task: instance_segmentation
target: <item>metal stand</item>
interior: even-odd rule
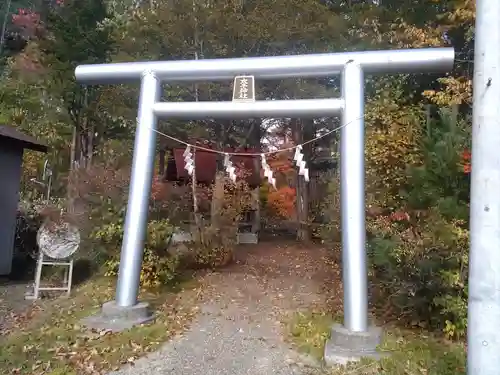
[[[41,252],[38,258],[35,276],[35,280],[33,290],[33,294],[29,295],[26,295],[25,299],[35,300],[40,297],[40,291],[65,291],[67,296],[69,296],[71,292],[73,269],[73,259],[65,260],[56,260],[49,258]],[[41,286],[41,280],[42,270],[43,266],[62,266],[67,267],[64,272],[63,282],[62,286],[58,287]]]
[[[70,295],[73,266],[73,260],[68,261],[60,260],[56,260],[46,257],[41,250],[39,253],[35,275],[35,280],[32,293],[27,293],[25,297],[26,299],[35,300],[39,298],[40,291],[66,291],[68,296]],[[42,270],[44,265],[61,266],[65,266],[70,267],[65,270],[63,281],[64,287],[40,287]],[[48,160],[46,160],[43,168],[42,181],[32,178],[30,181],[42,187],[46,188],[46,200],[48,203],[50,199],[52,180],[52,172]]]

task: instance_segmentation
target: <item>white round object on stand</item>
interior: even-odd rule
[[[49,258],[56,259],[64,259],[69,257],[75,253],[78,250],[80,242],[80,233],[77,227],[67,222],[61,221],[62,222],[46,221],[40,228],[37,234],[37,241],[40,251]]]

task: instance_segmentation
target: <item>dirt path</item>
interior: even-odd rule
[[[317,248],[303,248],[291,245],[278,247],[260,245],[243,249],[236,264],[222,272],[210,273],[202,278],[201,313],[188,331],[172,340],[156,352],[135,362],[134,366],[127,367],[111,374],[118,375],[174,374],[179,375],[278,375],[311,374],[318,365],[313,359],[299,354],[285,341],[282,322],[284,317],[301,309],[325,303],[325,287],[333,292],[328,295],[338,295],[331,287],[336,284],[332,277],[332,268],[326,264],[327,251]]]

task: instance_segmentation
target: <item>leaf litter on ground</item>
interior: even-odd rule
[[[153,323],[117,333],[107,330],[90,330],[81,324],[81,319],[99,311],[101,304],[113,298],[114,286],[110,279],[100,278],[90,281],[75,291],[71,298],[61,298],[51,301],[42,301],[36,310],[36,316],[30,313],[24,313],[0,340],[0,361],[7,374],[45,374],[50,375],[101,374],[126,364],[132,364],[135,360],[159,347],[168,338],[185,330],[196,313],[198,286],[185,284],[182,301],[178,294],[166,289],[141,293],[141,300],[146,300],[154,307],[156,314]]]
[[[93,280],[78,290],[72,298],[52,301],[24,319],[20,319],[17,327],[0,340],[0,360],[10,374],[37,374],[56,375],[99,374],[128,365],[133,365],[138,358],[157,349],[163,342],[186,331],[195,315],[201,302],[207,300],[218,301],[228,305],[237,305],[241,314],[252,318],[252,313],[244,301],[248,299],[258,299],[257,308],[263,303],[271,304],[272,308],[266,310],[268,318],[276,323],[278,327],[288,327],[290,344],[315,357],[320,358],[333,321],[338,320],[342,310],[342,288],[339,265],[331,257],[331,251],[284,246],[277,247],[261,244],[227,269],[209,273],[207,279],[208,283],[201,281],[194,286],[185,287],[183,292],[178,294],[166,290],[141,294],[141,299],[150,302],[158,314],[154,323],[119,333],[114,333],[107,330],[94,331],[88,330],[80,324],[80,319],[98,311],[103,301],[113,298],[114,284],[108,279]],[[362,362],[344,368],[325,370],[327,375],[376,374],[445,375],[453,373],[463,374],[463,352],[458,345],[448,345],[418,334],[388,329],[383,350],[391,351],[390,357],[382,362]],[[241,283],[229,283],[225,273],[244,276],[234,278]]]

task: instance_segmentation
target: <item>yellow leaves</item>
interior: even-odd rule
[[[418,48],[434,46],[443,46],[442,32],[439,28],[428,26],[424,28],[420,28],[402,21],[400,22],[402,23],[396,24],[388,34],[389,39],[391,43],[396,45],[400,48]]]
[[[457,23],[473,23],[475,20],[475,0],[463,0],[461,1],[457,1],[452,12],[448,13],[447,17],[450,22]]]
[[[367,188],[373,195],[372,200],[383,206],[389,206],[399,199],[398,192],[406,177],[406,168],[408,164],[418,163],[420,159],[418,145],[421,126],[419,122],[419,113],[413,108],[393,106],[393,111],[383,110],[389,107],[375,105],[369,107],[368,129],[366,139]]]
[[[439,82],[444,86],[443,90],[439,91],[430,90],[424,91],[423,95],[436,104],[440,106],[449,106],[455,104],[472,104],[472,80],[467,77],[444,77],[439,79]]]

